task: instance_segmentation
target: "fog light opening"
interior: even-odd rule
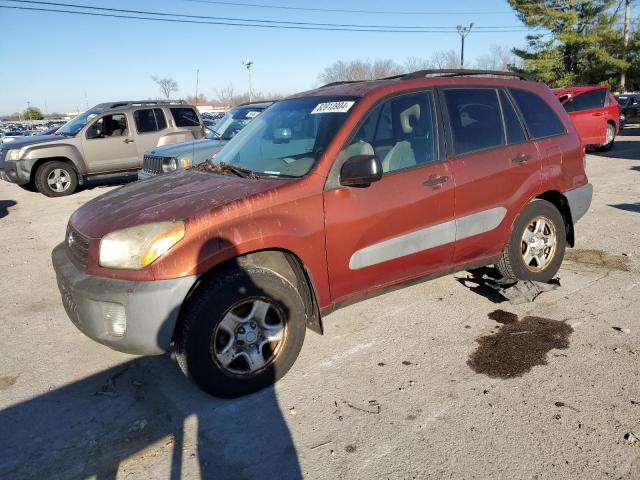
[[[123,305],[116,303],[101,302],[104,323],[110,336],[121,337],[125,335],[126,331],[126,313]]]

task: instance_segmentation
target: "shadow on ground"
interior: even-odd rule
[[[468,270],[466,277],[455,277],[456,281],[473,292],[488,299],[489,300],[494,303],[501,303],[506,301],[507,299],[494,288],[492,288],[486,278],[493,279],[498,279],[502,277],[495,268],[489,267],[482,267],[474,269]]]
[[[164,478],[179,479],[186,469],[192,478],[195,470],[205,479],[298,479],[302,477],[293,441],[278,404],[274,388],[270,387],[253,394],[232,400],[223,400],[205,394],[184,376],[168,355],[139,358],[20,403],[0,411],[0,479],[88,478],[115,479],[119,471],[136,472],[142,478]],[[198,260],[205,261],[210,252],[235,251],[233,244],[216,236],[201,249]],[[165,345],[164,339],[171,338],[177,316],[167,311],[167,317],[157,334],[158,345]],[[72,291],[63,279],[59,279],[65,286],[65,307],[75,323],[81,324]],[[192,320],[208,331],[213,331],[216,319],[209,312]],[[247,277],[239,291],[255,291],[258,299],[267,295]],[[278,363],[265,365],[262,375],[272,382],[277,378]],[[207,282],[204,278],[188,298],[207,295]],[[21,378],[6,378],[0,382],[0,391],[14,388]],[[223,296],[206,300],[224,303],[228,300]],[[210,334],[203,338],[210,349]],[[105,347],[96,345],[96,356]],[[226,297],[235,294],[229,286]],[[241,266],[226,262],[229,268]]]
[[[4,217],[8,216],[9,212],[9,208],[13,207],[13,206],[17,205],[17,202],[13,200],[0,200],[0,219],[4,218]]]
[[[609,206],[626,211],[640,213],[640,203],[622,203],[618,204],[609,204]]]
[[[235,400],[220,400],[202,393],[180,373],[174,362],[167,356],[139,358],[0,411],[0,453],[0,478],[40,479],[45,478],[84,478],[94,476],[98,479],[114,479],[119,469],[130,470],[146,458],[146,465],[161,462],[171,450],[170,477],[163,472],[163,478],[180,479],[184,462],[197,462],[188,471],[199,471],[202,478],[230,479],[247,478],[302,478],[295,449],[272,388]],[[4,389],[10,388],[10,382],[5,382]],[[168,396],[167,392],[181,392]]]

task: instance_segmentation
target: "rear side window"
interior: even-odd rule
[[[166,122],[162,109],[144,109],[134,111],[134,118],[138,134],[139,133],[146,133],[160,131],[167,127]]]
[[[494,89],[461,89],[444,89],[444,93],[448,114],[450,119],[454,150],[457,155],[504,145],[504,135],[500,110],[497,93]]]
[[[549,105],[541,98],[537,95],[527,91],[515,89],[510,89],[510,92],[515,101],[530,134],[534,139],[547,137],[555,135],[563,134],[565,130],[564,126],[558,117]]]
[[[527,137],[515,110],[510,100],[504,91],[501,91],[500,96],[507,137],[507,143],[510,144],[520,143],[526,141]]]
[[[574,112],[604,107],[608,91],[607,89],[600,89],[583,93],[572,98],[563,104],[566,111],[570,112]]]
[[[188,127],[199,126],[200,122],[196,113],[192,108],[171,108],[170,110],[173,116],[175,123],[176,127]]]

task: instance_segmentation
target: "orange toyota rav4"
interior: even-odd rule
[[[340,306],[397,284],[493,263],[505,277],[547,282],[558,272],[567,245],[574,246],[574,224],[587,212],[593,192],[585,174],[583,148],[571,120],[547,86],[507,72],[458,71],[423,71],[376,81],[331,84],[275,103],[229,142],[209,166],[163,176],[117,189],[87,203],[71,216],[65,241],[53,250],[52,257],[64,306],[73,323],[89,337],[114,349],[137,354],[161,354],[173,343],[180,367],[203,389],[217,396],[234,397],[268,386],[287,372],[301,349],[307,327],[322,333],[321,317]]]

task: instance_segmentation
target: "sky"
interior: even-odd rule
[[[318,86],[318,74],[326,67],[339,60],[387,58],[402,62],[409,57],[429,57],[436,51],[460,48],[460,37],[454,30],[450,33],[398,33],[292,30],[233,26],[186,24],[116,18],[106,18],[37,11],[0,9],[0,28],[3,46],[0,73],[0,115],[24,110],[28,102],[47,113],[76,111],[107,101],[155,98],[161,94],[150,76],[171,77],[177,81],[179,88],[175,99],[195,94],[196,73],[199,69],[199,93],[215,99],[217,89],[232,83],[237,93],[248,91],[247,72],[241,61],[247,57],[253,60],[253,91],[288,94]],[[491,45],[524,46],[526,32],[505,0],[460,0],[453,2],[426,0],[322,0],[228,0],[236,3],[333,9],[365,10],[369,13],[305,11],[215,4],[202,0],[112,0],[108,2],[92,0],[57,0],[61,3],[179,14],[297,22],[435,27],[453,27],[474,22],[474,28],[465,42],[465,63],[487,52]],[[477,27],[520,26],[521,32],[483,33]],[[0,0],[0,6],[20,6],[40,8],[67,8]]]

